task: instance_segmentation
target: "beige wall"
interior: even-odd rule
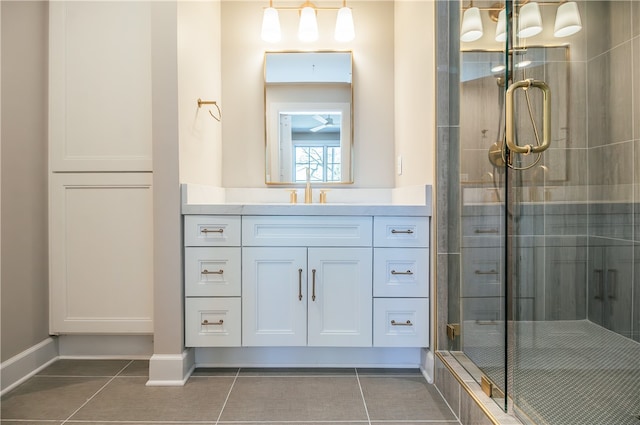
[[[396,187],[424,184],[433,184],[435,180],[435,50],[434,17],[434,1],[396,1],[395,6],[395,159],[395,183]],[[398,157],[402,158],[402,175],[398,174]]]
[[[263,42],[260,37],[262,12],[266,3],[262,1],[223,1],[222,6],[222,71],[223,117],[222,128],[223,150],[223,187],[264,187],[264,136],[263,59],[265,50],[352,50],[354,65],[354,187],[394,187],[394,8],[393,1],[354,1],[347,2],[353,10],[356,39],[349,43],[338,43],[333,39],[336,11],[318,11],[319,41],[312,43],[299,43],[296,35],[298,16],[296,11],[280,11],[280,20],[283,33],[282,41],[274,44]],[[329,6],[340,6],[341,1],[333,1]],[[276,6],[286,5],[288,2],[278,2]]]
[[[204,106],[198,110],[197,99],[216,101],[220,107],[224,107],[221,96],[221,68],[220,45],[221,41],[220,16],[220,2],[192,2],[180,1],[177,6],[178,20],[178,80],[180,163],[180,182],[222,186],[222,124],[210,116],[209,110],[217,116],[218,112],[215,106]]]
[[[47,94],[48,6],[46,2],[1,1],[1,11],[2,68],[1,103],[2,118],[1,141],[1,248],[2,256],[1,279],[1,362],[6,360],[44,340],[48,335],[47,186]]]

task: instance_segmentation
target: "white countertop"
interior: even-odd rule
[[[346,216],[350,215],[359,216],[431,216],[431,208],[426,206],[410,205],[375,205],[353,204],[233,204],[182,204],[182,214],[240,215],[301,215],[316,216],[335,215]]]
[[[325,204],[316,203],[310,204],[281,202],[288,199],[288,193],[282,189],[237,189],[227,192],[223,189],[198,185],[182,184],[182,214],[243,215],[297,215],[318,216],[333,215],[348,216],[432,216],[431,185],[399,189],[331,189],[329,202]],[[354,199],[355,202],[331,202],[332,198],[337,200]],[[245,202],[242,198],[254,199],[261,202]],[[276,196],[278,202],[268,202]]]

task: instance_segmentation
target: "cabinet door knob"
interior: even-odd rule
[[[208,320],[204,320],[201,324],[202,325],[223,325],[224,321],[221,319],[217,322],[209,322]]]
[[[413,326],[413,325],[410,320],[407,320],[407,321],[403,323],[404,322],[396,322],[395,320],[391,320],[391,322],[390,322],[392,326]]]
[[[209,271],[206,269],[205,269],[200,273],[205,275],[214,274],[220,274],[220,275],[224,273],[223,269],[221,269],[217,271]]]

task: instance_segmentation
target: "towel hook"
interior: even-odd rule
[[[218,112],[218,116],[216,117],[211,111],[211,110],[208,111],[211,116],[215,119],[220,122],[221,120],[221,110],[219,106],[216,101],[209,101],[201,100],[199,97],[197,101],[198,107],[199,108],[201,108],[203,104],[204,105],[214,105],[216,108]]]

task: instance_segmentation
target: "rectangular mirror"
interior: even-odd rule
[[[336,183],[353,183],[352,172],[352,97],[352,52],[266,52],[264,61],[266,153],[266,184],[291,184],[306,182],[306,170],[309,169],[311,182]]]

